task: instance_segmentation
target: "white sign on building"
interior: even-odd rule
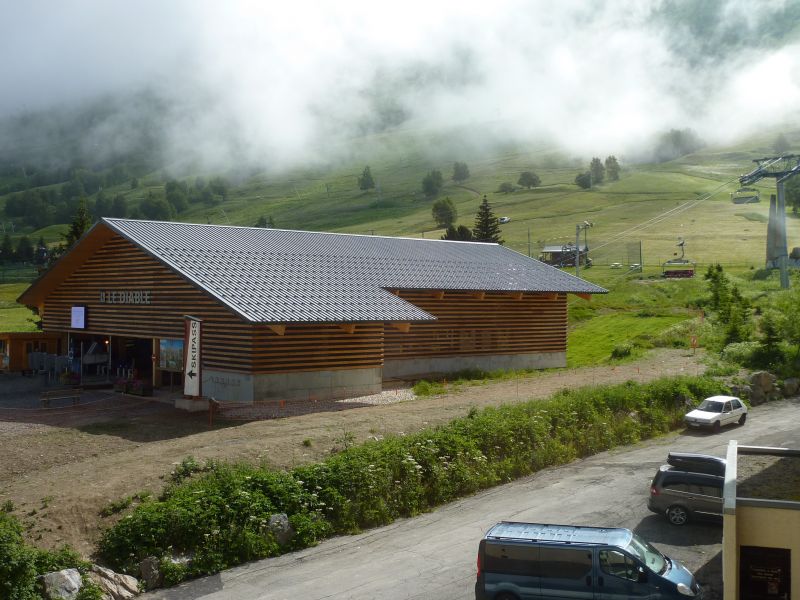
[[[186,330],[184,376],[184,394],[188,396],[201,396],[201,320],[186,316]]]

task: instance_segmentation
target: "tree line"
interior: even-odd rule
[[[583,189],[589,189],[594,186],[603,183],[606,179],[609,181],[618,181],[620,173],[620,166],[618,160],[614,155],[610,155],[603,161],[598,157],[593,157],[590,162],[588,170],[577,175],[574,182]]]
[[[128,198],[124,193],[109,194],[103,189],[85,185],[83,178],[79,175],[58,188],[29,189],[6,198],[4,213],[8,219],[18,219],[25,225],[37,230],[50,225],[69,222],[78,210],[81,200],[85,201],[90,214],[95,220],[104,217],[127,218],[140,218],[158,220],[172,220],[192,204],[201,203],[208,205],[217,205],[227,198],[230,186],[223,177],[214,177],[208,180],[198,176],[192,183],[171,179],[166,181],[163,194],[150,189],[137,205],[131,206]],[[132,190],[139,188],[138,178],[132,178],[129,185]],[[89,198],[94,193],[94,199]]]

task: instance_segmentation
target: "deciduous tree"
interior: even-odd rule
[[[605,168],[602,161],[598,157],[594,157],[590,163],[589,171],[592,179],[591,184],[593,186],[602,183],[605,177]]]
[[[609,155],[605,160],[605,170],[609,181],[616,181],[619,179],[620,167],[618,161],[614,155]]]
[[[591,186],[592,179],[591,175],[588,171],[583,173],[578,174],[575,178],[575,183],[583,189],[589,189]]]
[[[454,182],[460,183],[467,180],[470,176],[470,172],[468,167],[466,163],[462,162],[455,162],[453,169],[453,174],[452,178]]]
[[[432,198],[438,195],[443,185],[443,179],[441,171],[433,169],[422,179],[422,189],[426,197]]]
[[[538,175],[531,171],[525,171],[521,173],[517,183],[519,185],[528,189],[539,186],[542,183]]]
[[[445,233],[441,238],[442,240],[457,241],[473,241],[474,239],[472,232],[469,228],[463,225],[459,225],[458,228],[452,225],[447,228]]]
[[[432,206],[432,214],[437,226],[444,228],[451,227],[457,219],[457,210],[450,198],[446,197],[447,198],[436,200]]]

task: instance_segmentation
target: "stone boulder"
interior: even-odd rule
[[[753,387],[749,399],[752,406],[756,406],[762,404],[767,401],[767,395],[761,388],[757,387]]]
[[[139,569],[141,578],[144,583],[146,589],[150,590],[162,587],[164,578],[160,568],[160,563],[159,559],[153,556],[150,556],[141,561],[139,565]]]
[[[784,396],[789,397],[796,395],[800,389],[800,379],[796,378],[787,378],[783,383],[783,392]]]
[[[109,569],[94,564],[87,576],[89,580],[98,586],[110,600],[129,600],[139,594],[139,583],[137,579],[131,576],[117,573]]]
[[[295,532],[290,523],[288,517],[285,513],[280,513],[271,516],[268,525],[270,531],[275,537],[279,544],[284,545],[288,543],[294,537]]]
[[[60,571],[48,573],[39,577],[43,592],[43,596],[48,600],[74,600],[77,596],[83,584],[80,572],[76,569],[66,569]]]
[[[775,376],[765,371],[756,371],[750,377],[750,383],[754,391],[758,388],[765,394],[767,394],[775,389],[775,384],[776,380]]]
[[[744,398],[748,399],[751,398],[753,391],[750,385],[734,385],[730,387],[732,395],[740,398]]]

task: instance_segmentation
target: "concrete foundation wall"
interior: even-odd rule
[[[488,371],[497,370],[534,369],[566,367],[566,352],[555,353],[536,353],[493,355],[481,355],[419,358],[396,360],[386,360],[383,369],[383,377],[387,379],[409,377],[439,373],[443,374],[456,372],[467,369],[480,369]]]
[[[289,373],[254,375],[253,380],[253,395],[256,400],[271,398],[321,400],[356,397],[378,393],[382,390],[382,376],[380,367],[348,370],[331,370]]]
[[[202,395],[223,402],[235,402],[252,403],[254,399],[254,376],[251,374],[204,369],[202,373]]]
[[[321,400],[362,396],[377,393],[382,390],[382,376],[380,367],[348,370],[332,370],[274,374],[248,374],[209,370],[203,371],[203,395],[221,402],[234,402],[251,403],[258,400],[269,399],[298,399]]]

